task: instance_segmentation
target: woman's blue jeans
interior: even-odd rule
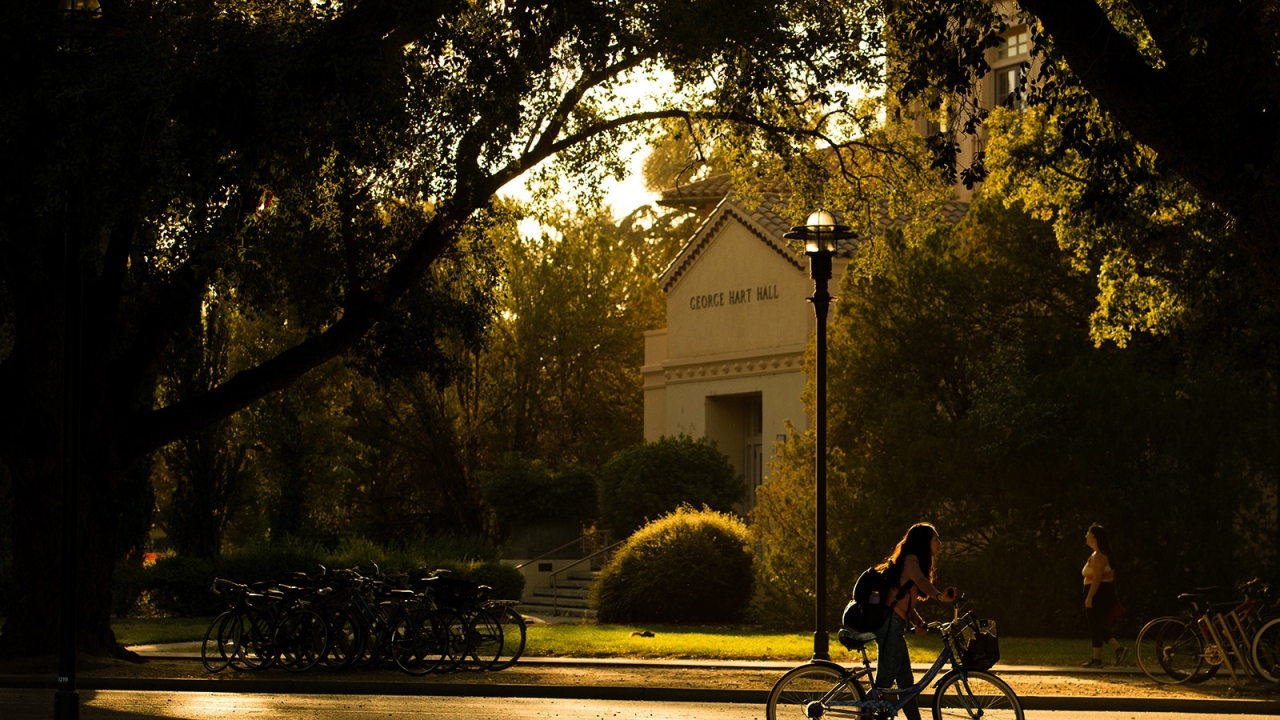
[[[904,635],[907,623],[896,613],[891,612],[889,618],[875,634],[878,647],[878,666],[875,683],[878,687],[887,688],[895,684],[900,688],[905,688],[915,684],[911,667],[909,654]],[[913,698],[901,711],[906,720],[920,720],[920,712]]]

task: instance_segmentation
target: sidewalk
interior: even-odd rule
[[[277,669],[257,674],[230,671],[210,675],[199,662],[199,642],[159,646],[140,646],[133,648],[149,660],[145,665],[106,660],[89,663],[78,673],[77,686],[86,690],[151,690],[173,692],[199,692],[520,697],[598,700],[714,702],[764,704],[773,683],[796,663],[731,661],[549,658],[522,658],[514,667],[497,673],[461,672],[416,678],[388,669],[335,673],[313,672],[296,675]],[[1280,715],[1280,688],[1269,686],[1237,691],[1220,679],[1192,687],[1156,685],[1135,668],[1086,669],[998,665],[994,670],[1009,682],[1029,710],[1176,712]],[[54,688],[52,672],[15,672],[10,668],[0,676],[0,688]],[[928,667],[916,665],[917,677]]]
[[[602,658],[525,657],[519,661],[519,665],[526,666],[588,667],[694,669],[718,669],[751,670],[784,672],[796,666],[797,662],[675,659]],[[1138,667],[1108,667],[1097,669],[1068,667],[998,665],[996,669],[1002,675],[1040,675],[1093,677],[1114,675],[1146,677]],[[130,647],[137,653],[151,659],[199,661],[200,642],[189,642],[158,645],[143,645]],[[916,663],[912,667],[918,676],[930,668],[930,664]]]

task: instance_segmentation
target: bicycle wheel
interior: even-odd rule
[[[1263,678],[1272,683],[1280,683],[1280,617],[1270,621],[1263,625],[1253,638],[1251,653],[1255,667]]]
[[[238,653],[232,664],[236,667],[251,671],[260,671],[268,668],[275,662],[276,654],[274,643],[275,625],[265,612],[251,608],[244,611],[242,622],[242,635]]]
[[[766,707],[766,720],[779,720],[804,719],[821,716],[827,708],[842,704],[846,705],[864,700],[864,691],[858,681],[837,668],[828,665],[808,664],[790,670],[776,682],[770,692]],[[824,703],[824,707],[814,715],[806,711],[809,705],[820,700],[843,683],[838,691]]]
[[[941,681],[934,698],[933,716],[935,720],[955,719],[971,720],[978,717],[994,720],[1023,720],[1024,716],[1020,701],[1012,689],[999,677],[983,671],[954,671]]]
[[[278,663],[290,672],[302,672],[313,668],[324,657],[328,643],[328,634],[325,622],[319,614],[309,609],[295,609],[287,614],[280,624],[275,637],[275,646],[278,652]]]
[[[446,673],[455,670],[467,656],[467,648],[468,622],[464,615],[458,612],[450,610],[437,611],[440,622],[440,633],[439,638],[443,645],[444,657],[441,663],[435,668],[435,672]]]
[[[399,607],[382,604],[372,609],[375,615],[375,622],[368,627],[361,653],[356,662],[357,666],[364,667],[377,666],[388,657],[388,650],[393,626],[400,620]]]
[[[1159,664],[1173,684],[1186,682],[1196,677],[1202,670],[1205,664],[1204,645],[1198,629],[1193,622],[1185,621],[1178,622],[1165,623],[1156,637],[1156,652]]]
[[[1178,627],[1183,627],[1185,623],[1184,619],[1167,616],[1154,619],[1146,624],[1139,633],[1134,646],[1134,650],[1138,667],[1146,674],[1149,679],[1162,684],[1169,683],[1170,679],[1163,669],[1161,662],[1162,658],[1157,641],[1165,624],[1170,623],[1176,623]]]
[[[479,609],[472,615],[468,624],[467,654],[477,670],[490,670],[502,656],[504,642],[503,630],[499,621],[489,610]]]
[[[324,657],[321,662],[326,668],[334,671],[345,669],[353,664],[359,656],[364,643],[363,634],[363,626],[349,609],[335,606],[330,606],[317,610],[325,618],[329,640]]]
[[[514,665],[521,656],[525,648],[527,636],[527,626],[523,617],[509,605],[489,609],[497,618],[501,626],[503,637],[503,650],[497,662],[488,669],[495,671],[502,670]]]
[[[202,643],[201,654],[202,663],[207,671],[213,673],[219,672],[227,667],[235,656],[241,640],[241,622],[239,616],[231,611],[224,611],[213,620],[206,633]]]
[[[425,675],[433,671],[445,658],[445,646],[442,641],[443,635],[436,614],[423,608],[401,615],[391,632],[390,651],[392,659],[403,672],[417,676]]]

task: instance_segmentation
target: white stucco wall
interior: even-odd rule
[[[812,293],[812,284],[805,271],[779,253],[777,249],[760,238],[739,222],[729,221],[722,225],[702,250],[697,260],[668,290],[668,313],[667,358],[689,360],[747,353],[757,355],[774,350],[804,347],[813,326],[813,314],[805,298]]]

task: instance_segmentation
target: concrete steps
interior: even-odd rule
[[[554,588],[549,586],[533,588],[516,608],[522,615],[575,617],[594,619],[596,612],[589,607],[588,597],[599,573],[592,571],[567,572],[563,577],[558,579]]]

